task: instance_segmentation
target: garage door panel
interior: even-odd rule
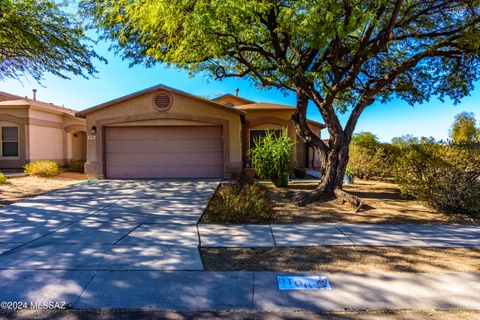
[[[223,162],[215,154],[209,153],[188,153],[186,152],[180,155],[178,154],[150,154],[150,161],[152,165],[160,163],[170,165],[180,164],[185,165],[194,164],[192,165],[207,164],[214,164],[219,165]]]
[[[223,177],[223,144],[221,134],[221,127],[202,126],[204,127],[122,127],[106,128],[106,152],[107,178],[142,178]]]
[[[192,159],[195,159],[193,165],[205,164],[216,165],[222,165],[222,159],[210,152],[200,152],[194,153],[190,152],[186,152],[182,154],[161,154],[154,153],[150,154],[140,153],[116,153],[113,157],[111,153],[108,163],[109,166],[115,165],[118,166],[124,165],[129,166],[154,166],[159,163],[166,165],[173,165],[177,164],[188,165],[192,164]]]
[[[201,166],[197,168],[186,167],[181,165],[173,165],[168,168],[164,166],[152,166],[142,172],[136,171],[136,166],[111,166],[109,169],[109,174],[111,177],[124,178],[151,178],[155,175],[159,178],[195,178],[218,177],[218,166],[212,165]]]
[[[221,141],[217,141],[210,139],[188,139],[184,140],[160,141],[150,140],[110,140],[108,153],[128,153],[137,152],[154,154],[155,153],[178,153],[201,152],[221,152],[223,148]],[[179,150],[179,144],[181,144],[183,149]]]

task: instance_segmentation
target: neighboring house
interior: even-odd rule
[[[211,100],[192,95],[163,85],[159,85],[99,105],[77,113],[76,115],[87,119],[87,161],[85,165],[85,173],[107,178],[219,178],[240,173],[248,160],[248,150],[255,136],[261,136],[267,130],[275,130],[287,128],[290,136],[298,142],[296,149],[294,163],[294,167],[310,167],[319,165],[318,158],[314,159],[313,151],[298,139],[290,119],[295,109],[293,106],[254,102],[234,95],[227,95]],[[309,121],[310,128],[320,136],[320,132],[324,125],[313,121]]]
[[[85,119],[76,117],[74,110],[35,100],[35,90],[33,99],[10,94],[0,91],[0,169],[11,168],[20,168],[30,161],[37,160],[53,160],[62,165],[70,159],[86,160],[86,146]]]

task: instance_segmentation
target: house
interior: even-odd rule
[[[0,168],[20,168],[30,161],[37,160],[52,160],[58,162],[61,166],[71,159],[86,160],[86,148],[85,119],[76,117],[74,110],[36,100],[36,89],[34,95],[32,99],[3,92],[0,92]]]
[[[87,161],[85,165],[85,173],[107,178],[220,178],[240,173],[249,160],[248,151],[256,136],[261,136],[267,130],[276,130],[287,128],[290,136],[298,142],[294,159],[294,167],[310,167],[319,165],[317,156],[297,137],[290,119],[296,107],[266,103],[258,103],[233,95],[226,95],[210,100],[162,85],[158,85],[96,106],[75,114],[86,119],[87,141]],[[309,121],[310,128],[320,136],[320,132],[324,125],[313,121]]]

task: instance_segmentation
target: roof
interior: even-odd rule
[[[276,104],[264,102],[260,102],[258,103],[254,103],[236,106],[237,109],[246,110],[295,110],[296,108],[297,107],[288,105],[280,104]]]
[[[241,101],[245,102],[247,104],[254,103],[254,101],[235,95],[231,94],[226,94],[219,96],[210,100],[213,101],[219,100],[223,98],[230,97],[235,99]]]
[[[210,104],[215,107],[240,114],[244,114],[246,113],[235,108],[226,106],[205,98],[190,94],[181,90],[176,89],[162,84],[160,84],[133,93],[98,105],[92,107],[76,113],[77,116],[84,117],[88,114],[99,110],[116,104],[122,102],[127,101],[134,98],[147,93],[153,92],[160,89],[178,94],[195,100]]]
[[[325,124],[312,120],[307,119],[307,122],[318,126],[322,128],[325,128],[326,126]]]
[[[0,90],[0,101],[13,100],[23,99],[23,97],[16,95],[5,92],[1,92]]]
[[[53,112],[66,114],[74,116],[76,111],[72,109],[67,108],[49,103],[44,102],[37,100],[30,99],[26,97],[23,97],[16,95],[0,91],[0,106],[13,106],[11,105],[20,106],[18,105],[27,106],[31,106],[36,107],[40,109]]]
[[[284,110],[293,111],[297,108],[295,106],[280,104],[276,104],[264,102],[258,102],[260,103],[255,103],[237,106],[235,107],[238,109],[246,111],[251,110],[262,110],[260,111],[274,110],[278,111],[279,110]],[[320,128],[325,128],[325,125],[319,122],[307,119],[307,122],[322,127]]]

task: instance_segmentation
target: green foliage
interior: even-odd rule
[[[28,164],[27,163],[24,167],[24,172],[29,175],[45,177],[49,177],[57,175],[61,172],[60,171],[58,164],[56,162],[48,160],[39,160],[37,161],[33,161]]]
[[[476,120],[474,114],[466,112],[462,112],[457,114],[450,133],[450,137],[454,144],[470,144],[480,142],[480,128],[476,128]]]
[[[72,159],[70,160],[69,160],[66,166],[66,170],[71,172],[75,172],[84,173],[84,167],[85,161],[83,160],[78,160]]]
[[[333,108],[342,113],[368,97],[386,100],[397,97],[412,104],[425,101],[435,94],[442,99],[447,96],[457,102],[471,91],[478,77],[480,44],[478,15],[480,10],[478,1],[456,1],[418,0],[404,1],[395,14],[397,1],[371,0],[351,2],[340,0],[311,0],[287,1],[233,0],[169,1],[147,0],[81,0],[82,10],[103,33],[103,38],[113,40],[115,50],[135,64],[153,65],[159,62],[186,69],[194,73],[206,73],[215,78],[247,77],[257,85],[295,91],[305,81],[311,83],[320,97],[331,96],[334,100],[319,104],[325,110]],[[335,117],[326,119],[329,125],[335,126]],[[388,27],[393,23],[394,27],[389,34]]]
[[[398,148],[390,144],[380,143],[375,135],[369,132],[364,132],[357,134],[352,138],[352,142],[349,148],[349,169],[354,176],[364,179],[373,179],[371,178],[382,179],[393,177],[392,167],[399,152]]]
[[[0,81],[9,78],[18,78],[22,75],[30,74],[35,80],[40,80],[45,72],[51,73],[62,78],[68,78],[66,73],[85,76],[93,75],[96,71],[91,60],[100,57],[85,43],[91,41],[85,35],[80,20],[67,12],[67,3],[53,0],[0,0]]]
[[[273,210],[267,198],[265,187],[253,183],[249,184],[237,183],[221,185],[218,189],[207,207],[205,216],[202,220],[203,222],[222,223],[264,223],[269,222]]]
[[[288,173],[293,159],[295,142],[293,139],[288,136],[288,130],[283,130],[281,136],[276,136],[274,132],[271,131],[267,132],[266,136],[255,140],[255,146],[248,151],[252,161],[252,165],[255,169],[258,176],[262,179],[267,179],[272,182],[276,186],[286,186],[288,183]]]
[[[465,213],[475,215],[480,215],[480,150],[478,146],[465,146],[443,145],[427,142],[409,145],[402,150],[402,156],[398,158],[395,167],[395,176],[403,194],[409,195],[425,202],[434,208],[449,213]]]
[[[3,184],[7,182],[7,177],[5,177],[5,176],[1,171],[0,173],[0,184]]]
[[[355,179],[356,174],[355,170],[350,166],[352,165],[347,165],[345,173],[345,175],[351,179],[353,181],[354,177]]]
[[[420,143],[420,142],[419,138],[409,134],[410,135],[405,135],[401,137],[396,137],[392,138],[391,143],[392,145],[396,147],[401,148],[405,147],[409,145],[416,144]]]
[[[376,135],[372,133],[367,131],[367,132],[362,131],[362,132],[353,135],[352,138],[351,143],[357,145],[361,146],[368,147],[374,146],[380,143],[377,136]]]

